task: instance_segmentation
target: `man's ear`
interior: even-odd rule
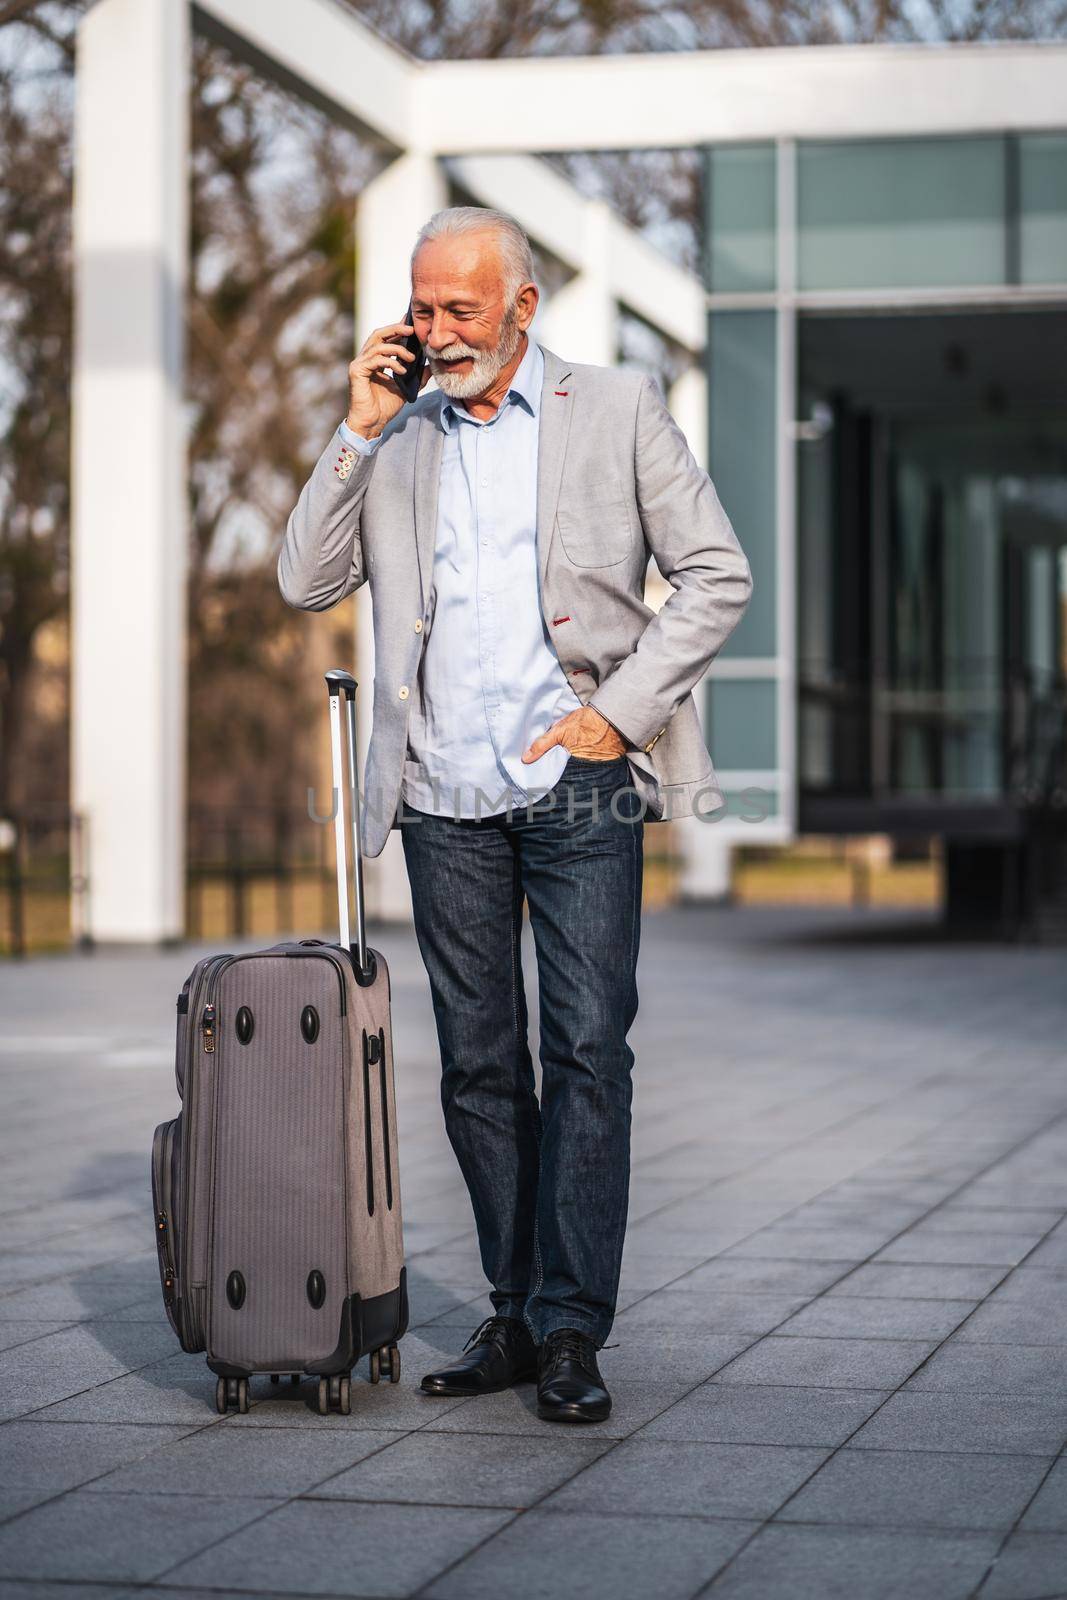
[[[539,301],[539,291],[535,283],[530,282],[523,285],[518,292],[515,300],[518,326],[524,332],[533,321]]]

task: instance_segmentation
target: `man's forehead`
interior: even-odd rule
[[[418,288],[431,289],[442,299],[467,293],[497,289],[502,277],[500,255],[496,241],[490,233],[448,236],[428,241],[419,248],[412,266],[412,283]]]

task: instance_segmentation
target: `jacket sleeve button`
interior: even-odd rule
[[[414,622],[414,631],[418,634],[422,632],[423,628],[423,622],[421,617]]]
[[[401,700],[406,700],[409,695],[409,690],[407,685],[401,685],[398,691],[398,695]]]

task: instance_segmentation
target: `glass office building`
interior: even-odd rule
[[[712,147],[706,153],[706,279],[709,298],[709,468],[751,559],[756,585],[750,608],[707,679],[705,711],[717,765],[739,817],[746,788],[764,790],[772,831],[938,835],[945,839],[949,914],[1008,927],[1052,930],[1067,904],[1062,842],[1067,818],[1067,130],[1019,134],[766,143]]]

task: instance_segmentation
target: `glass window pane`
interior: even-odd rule
[[[705,172],[707,285],[716,292],[773,290],[776,283],[776,242],[775,145],[767,143],[708,148]]]
[[[1020,214],[1021,281],[1026,284],[1067,282],[1067,132],[1024,136],[1020,138]]]
[[[753,571],[754,589],[747,609],[722,654],[766,656],[775,654],[776,532],[775,364],[775,312],[765,310],[713,312],[709,317],[708,351],[709,373],[709,472]]]
[[[1005,277],[1005,144],[999,135],[957,138],[809,142],[798,146],[798,277],[800,289],[928,287],[1001,284]]]
[[[709,678],[707,688],[708,746],[715,766],[722,771],[770,770],[776,767],[776,727],[777,683],[770,679],[747,680],[728,678]]]

